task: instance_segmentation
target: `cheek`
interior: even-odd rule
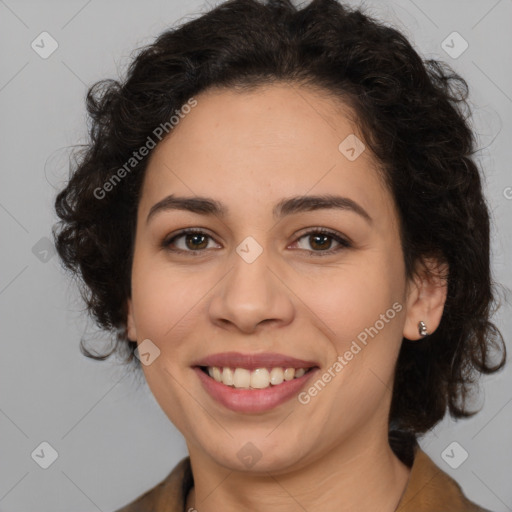
[[[330,369],[335,376],[328,386],[328,391],[321,398],[329,415],[343,422],[348,410],[353,416],[351,421],[357,423],[368,417],[378,410],[388,395],[391,388],[395,365],[402,338],[403,320],[401,296],[398,292],[399,288],[391,275],[382,271],[385,266],[379,265],[363,265],[361,269],[354,267],[348,272],[341,272],[333,276],[329,281],[329,293],[320,295],[317,288],[310,290],[311,308],[332,331],[329,335],[332,344],[327,357],[327,373]]]
[[[308,289],[308,305],[329,329],[331,339],[336,353],[341,356],[349,350],[350,368],[365,366],[378,369],[377,374],[387,377],[393,368],[402,337],[403,323],[403,289],[405,282],[402,276],[402,267],[400,259],[393,251],[367,253],[354,263],[329,274],[329,279],[322,279]]]
[[[385,313],[395,301],[401,301],[403,296],[401,281],[398,272],[386,265],[382,259],[376,262],[370,262],[365,258],[365,262],[345,267],[328,274],[325,278],[310,284],[308,292],[311,302],[315,307],[315,311],[319,312],[335,333],[343,326],[357,328],[363,328],[369,325],[373,325],[380,315]]]
[[[296,307],[300,309],[302,300],[313,315],[310,321],[315,322],[315,316],[327,326],[326,334],[337,344],[337,353],[344,351],[344,347],[366,329],[374,325],[393,303],[402,298],[404,282],[400,277],[403,272],[400,250],[383,244],[378,250],[367,250],[354,253],[342,265],[323,268],[317,271],[290,273],[288,277],[292,288],[301,300]],[[165,260],[165,255],[149,254],[142,249],[135,255],[132,273],[132,297],[139,339],[147,338],[164,343],[172,338],[176,344],[197,324],[197,319],[211,299],[215,288],[223,274],[206,267],[180,267]],[[386,324],[384,331],[390,331],[390,325],[399,323],[395,321]]]
[[[132,273],[132,298],[137,331],[139,339],[148,338],[163,344],[171,337],[175,339],[180,339],[180,331],[186,331],[195,314],[195,308],[201,307],[201,302],[213,285],[208,283],[206,273],[197,272],[186,272],[161,261],[157,258],[144,257],[142,253],[139,258],[135,258]]]

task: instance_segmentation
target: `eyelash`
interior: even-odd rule
[[[336,232],[328,230],[324,228],[314,228],[298,237],[297,241],[305,237],[315,234],[320,234],[325,235],[339,243],[341,247],[324,251],[317,251],[305,250],[311,255],[322,257],[334,254],[344,249],[352,247],[351,243]],[[175,249],[170,248],[171,244],[175,242],[177,239],[190,234],[201,234],[213,239],[213,238],[200,228],[189,228],[181,231],[169,238],[164,239],[161,246],[166,250],[175,253],[186,253],[195,257],[206,251],[206,249],[196,250],[189,250]]]

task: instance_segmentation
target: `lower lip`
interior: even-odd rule
[[[216,400],[227,408],[236,412],[249,413],[256,413],[270,410],[287,401],[297,395],[319,368],[312,369],[301,377],[286,381],[278,385],[269,387],[264,389],[258,389],[236,388],[222,384],[210,377],[198,367],[193,367],[207,392]]]

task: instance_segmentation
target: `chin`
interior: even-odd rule
[[[243,436],[243,440],[239,441],[229,440],[227,446],[221,445],[217,445],[215,447],[205,447],[204,449],[217,464],[231,471],[243,472],[255,474],[268,475],[268,473],[280,473],[289,471],[292,468],[297,469],[307,463],[304,460],[304,446],[301,446],[300,454],[297,449],[298,444],[292,444],[284,447],[282,442],[276,446],[275,440],[271,443],[263,437],[259,440],[257,436],[252,437],[248,434]],[[240,448],[233,449],[235,446]]]

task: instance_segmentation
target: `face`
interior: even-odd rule
[[[197,104],[153,151],[144,181],[138,211],[128,322],[130,338],[150,349],[144,373],[151,391],[168,417],[184,435],[191,455],[224,467],[249,470],[249,457],[260,459],[252,471],[285,472],[342,449],[356,451],[370,439],[387,439],[387,423],[395,363],[404,334],[423,317],[415,317],[419,297],[406,280],[394,200],[380,178],[368,149],[355,158],[359,149],[349,137],[355,135],[362,139],[345,107],[308,89],[281,84],[241,93],[230,90],[210,90],[195,97]],[[213,213],[210,208],[168,200],[172,198],[206,198],[221,208]],[[309,196],[340,197],[335,205],[316,200],[307,208]],[[212,379],[201,366],[231,367],[233,371],[211,370]],[[300,372],[274,370],[272,368],[313,368],[302,376]],[[215,381],[221,371],[228,384]],[[240,388],[229,385],[231,377]]]

